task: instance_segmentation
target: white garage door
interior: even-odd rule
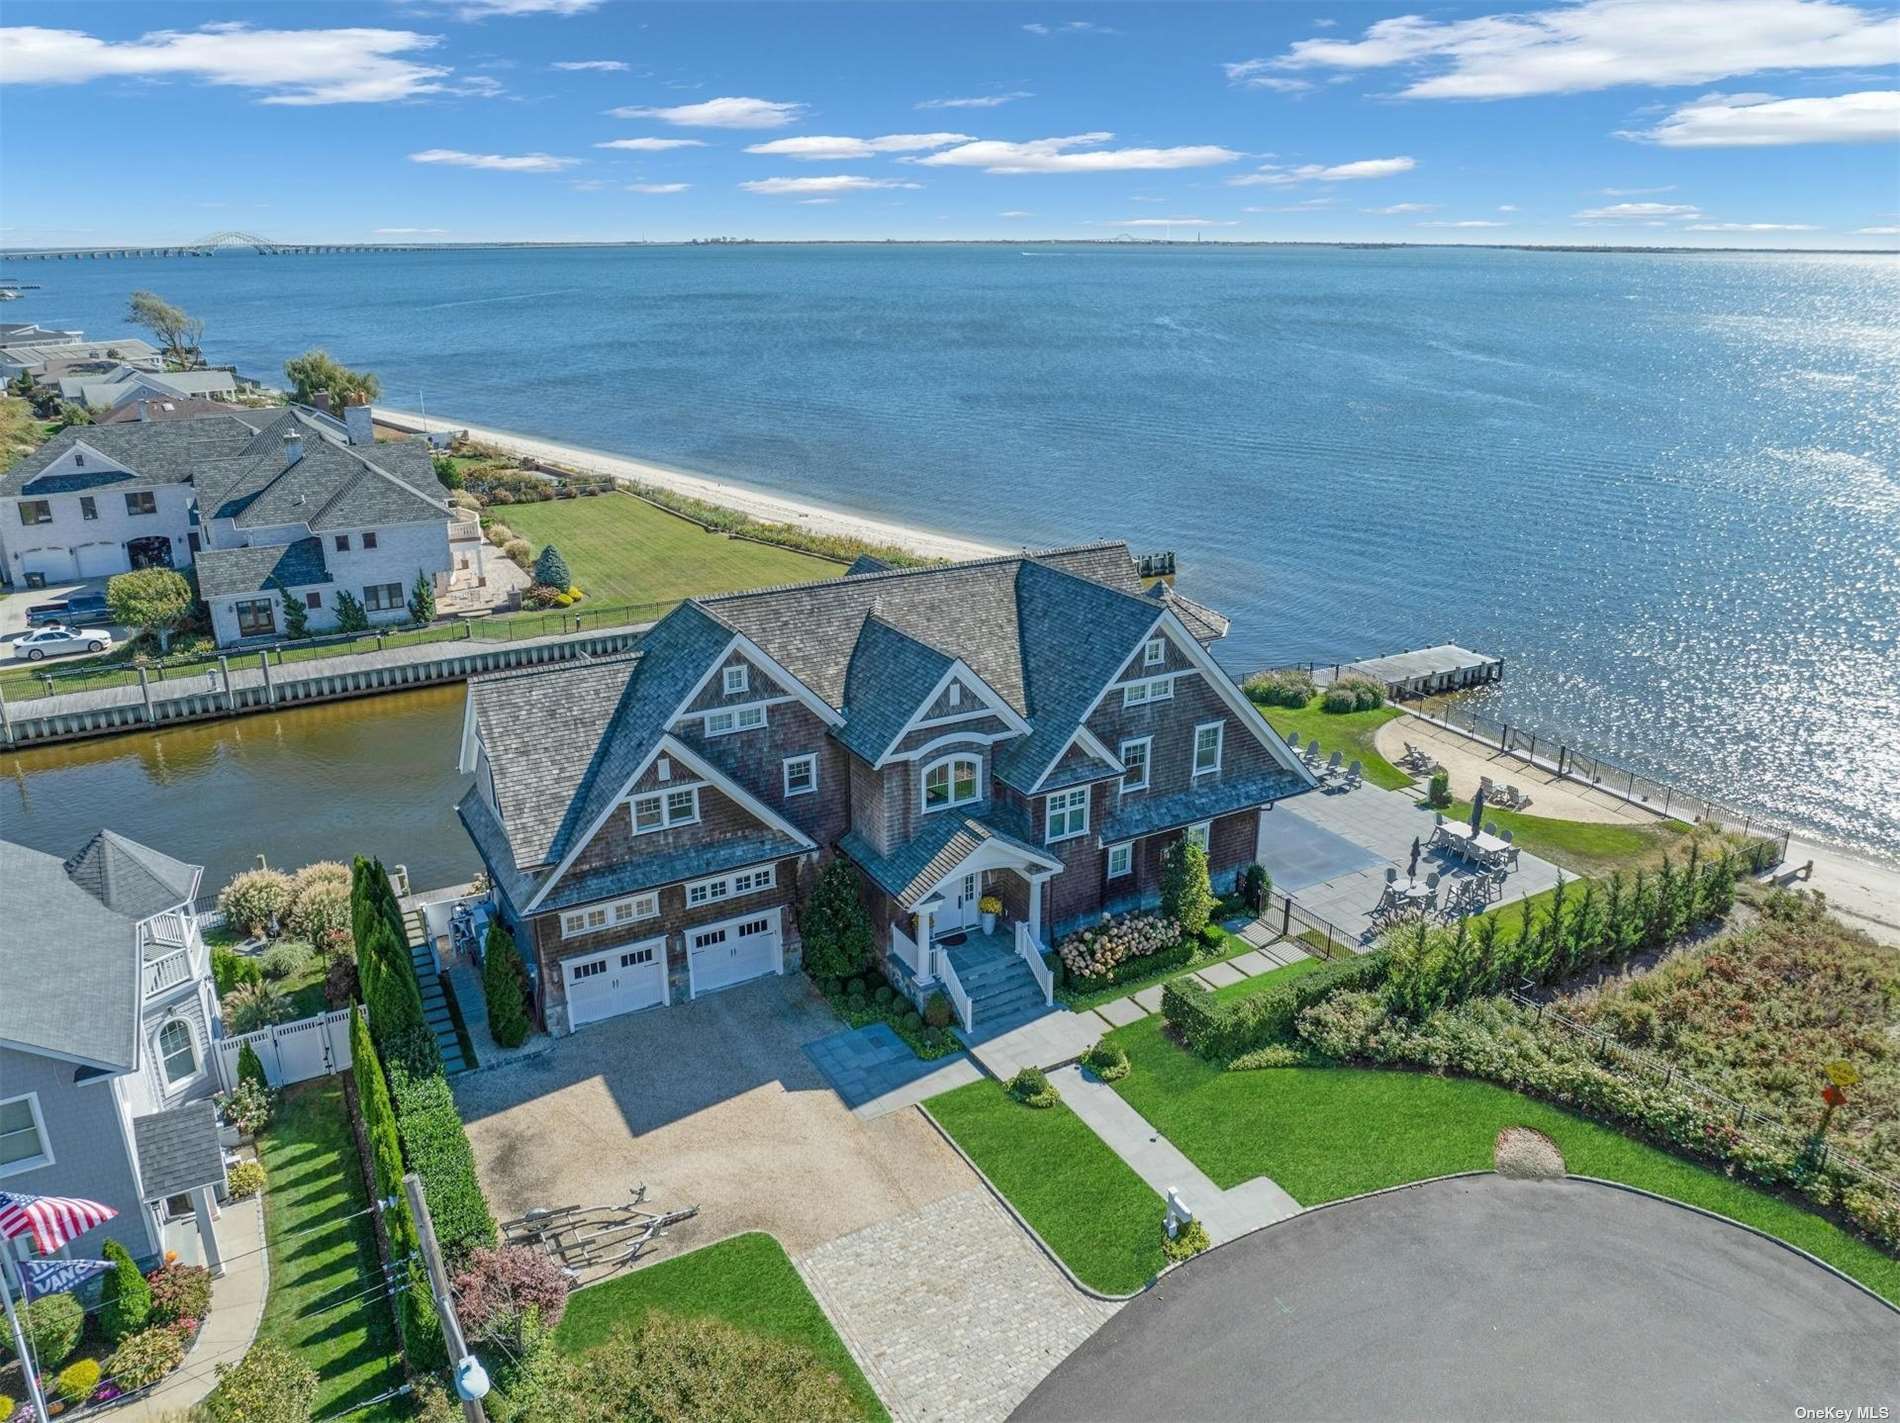
[[[46,583],[51,585],[75,581],[77,577],[76,561],[70,551],[62,549],[41,549],[22,554],[22,567],[25,574],[42,574]]]
[[[664,1002],[665,939],[654,939],[571,960],[564,963],[570,1026],[575,1027]]]
[[[83,578],[95,578],[130,571],[130,561],[123,546],[115,544],[96,544],[81,547],[77,551],[78,575]]]
[[[688,933],[692,989],[695,996],[778,971],[780,962],[779,910],[775,909]]]

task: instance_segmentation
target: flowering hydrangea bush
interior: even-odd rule
[[[1173,947],[1180,939],[1180,928],[1171,919],[1151,913],[1138,912],[1109,920],[1103,924],[1080,931],[1062,940],[1056,949],[1066,971],[1073,976],[1086,979],[1107,978],[1121,965],[1131,960],[1152,955]]]

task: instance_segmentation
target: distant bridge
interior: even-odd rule
[[[252,233],[228,230],[216,232],[194,242],[179,244],[139,245],[114,245],[86,248],[15,249],[0,251],[0,260],[98,260],[167,257],[207,257],[230,251],[250,251],[267,256],[431,250],[466,244],[434,243],[323,243],[280,242]]]

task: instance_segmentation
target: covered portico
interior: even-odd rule
[[[228,1192],[225,1162],[213,1103],[204,1100],[134,1119],[133,1125],[142,1194],[148,1206],[158,1217],[167,1248],[178,1248],[175,1226],[184,1219],[194,1223],[198,1250],[180,1249],[181,1259],[192,1255],[216,1277],[224,1274],[224,1259],[217,1232],[222,1197]]]

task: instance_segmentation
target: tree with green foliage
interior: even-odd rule
[[[320,348],[313,348],[285,363],[285,374],[292,384],[292,399],[299,404],[310,405],[317,393],[328,393],[333,409],[339,410],[350,404],[373,400],[380,395],[380,381],[371,373],[354,371],[342,365]]]
[[[296,1353],[274,1339],[258,1339],[235,1366],[221,1363],[216,1366],[217,1384],[193,1413],[210,1423],[308,1423],[319,1386],[318,1373]]]
[[[432,460],[434,471],[441,485],[450,490],[462,490],[465,485],[465,478],[457,465],[453,456],[445,453],[436,453]]]
[[[104,1276],[98,1315],[101,1327],[109,1341],[116,1344],[145,1328],[152,1309],[151,1289],[129,1253],[115,1240],[107,1239],[101,1254],[114,1267]]]
[[[486,1000],[489,1029],[497,1044],[512,1049],[525,1042],[532,1028],[524,1003],[524,977],[521,959],[511,934],[497,921],[489,926],[484,944],[483,989]]]
[[[127,319],[133,325],[150,331],[158,340],[168,363],[173,369],[191,369],[199,363],[205,326],[203,319],[191,317],[180,308],[149,291],[135,291],[130,298]]]
[[[28,1346],[42,1372],[51,1372],[72,1355],[81,1341],[86,1313],[71,1293],[57,1293],[43,1297],[17,1308]],[[13,1357],[15,1343],[11,1331],[0,1327],[0,1359]]]
[[[367,612],[360,600],[346,588],[337,593],[335,606],[337,629],[343,632],[361,632],[367,630],[370,624]]]
[[[285,635],[290,639],[300,639],[308,635],[308,609],[302,597],[286,597],[284,607]]]
[[[555,545],[549,543],[534,560],[532,575],[535,584],[551,587],[564,591],[572,585],[571,573],[563,557]]]
[[[169,568],[150,567],[116,575],[108,580],[106,594],[110,615],[114,621],[155,637],[162,653],[169,650],[171,636],[192,614],[195,598],[190,583],[181,573]]]
[[[845,978],[860,973],[870,961],[873,947],[872,929],[859,892],[856,872],[841,858],[834,858],[822,871],[799,917],[805,969],[813,978]]]
[[[1165,857],[1162,884],[1162,912],[1179,924],[1185,937],[1198,936],[1211,919],[1215,904],[1210,882],[1206,849],[1197,841],[1184,834],[1168,848]]]
[[[425,571],[418,569],[407,604],[411,620],[418,625],[425,625],[434,619],[436,612],[436,597],[432,581]]]
[[[246,1042],[241,1045],[238,1061],[238,1078],[240,1083],[252,1082],[265,1091],[269,1091],[269,1083],[260,1059],[251,1043]]]
[[[92,425],[94,422],[92,414],[88,407],[74,402],[60,400],[53,413],[53,420],[58,429]]]

